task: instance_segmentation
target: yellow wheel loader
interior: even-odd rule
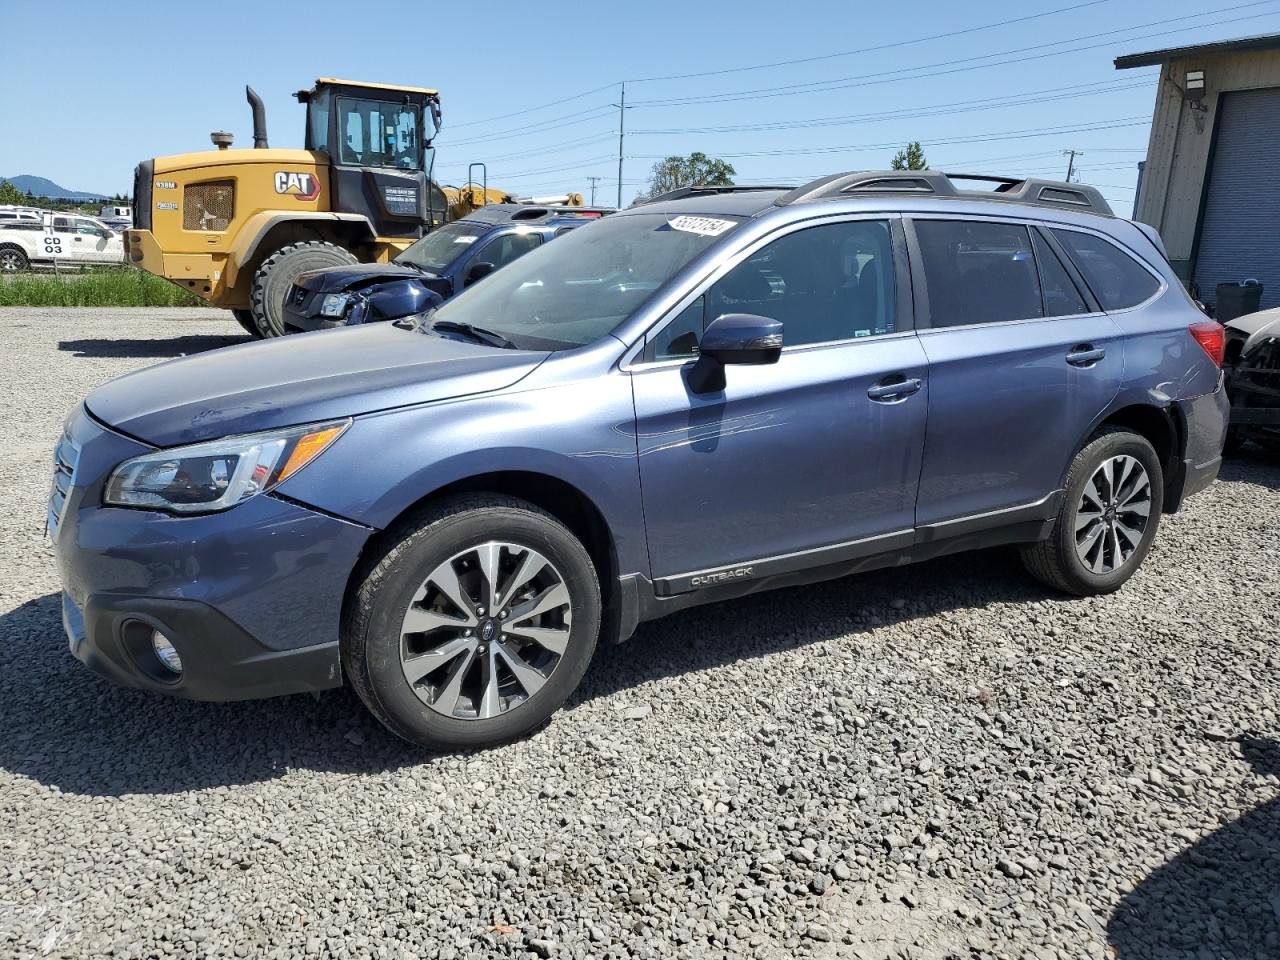
[[[263,103],[250,87],[245,90],[253,113],[254,149],[231,149],[232,135],[216,132],[210,136],[218,149],[145,160],[135,170],[133,228],[126,234],[126,261],[175,283],[214,305],[233,310],[238,321],[254,336],[282,335],[281,304],[294,279],[305,271],[357,262],[386,262],[449,216],[449,200],[432,178],[433,141],[441,122],[439,94],[431,89],[324,78],[295,95],[307,108],[304,149],[269,148]]]

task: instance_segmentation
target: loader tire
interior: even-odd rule
[[[293,284],[301,274],[330,267],[353,264],[360,262],[350,252],[334,244],[323,241],[303,241],[284,246],[266,258],[257,269],[254,277],[251,299],[253,318],[263,338],[283,336],[287,332],[283,322],[283,302]]]
[[[251,310],[243,309],[236,309],[232,311],[236,320],[248,334],[255,339],[262,339],[262,334],[258,327]]]

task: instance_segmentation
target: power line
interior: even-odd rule
[[[936,40],[949,38],[1030,21],[1105,3],[1110,0],[1090,0],[1084,2],[1018,18],[1001,20],[958,30],[916,38],[816,56],[701,72],[640,78],[628,82],[640,83],[696,78],[810,63],[903,47]]]
[[[1094,121],[1087,124],[1057,127],[1029,128],[1021,130],[991,132],[922,142],[927,149],[933,146],[1024,139],[1070,133],[1091,132],[1128,127],[1149,125],[1150,119],[1144,116]],[[719,154],[726,158],[734,158],[812,154],[817,155],[850,151],[892,149],[900,145],[895,141],[886,143],[807,148],[792,148]],[[659,155],[632,155],[631,159],[664,159]]]
[[[1147,81],[1120,83],[1110,80],[1008,95],[1003,98],[980,98],[940,104],[933,104],[880,113],[826,117],[801,120],[706,127],[639,129],[631,131],[637,135],[714,134],[744,132],[762,132],[874,122],[968,112],[1086,97],[1148,87]],[[1106,85],[1105,89],[1086,89]],[[970,110],[956,110],[968,106]],[[1074,93],[1067,93],[1062,91],[1081,91]]]
[[[634,105],[638,107],[659,107],[728,102],[831,91],[907,79],[919,79],[1061,55],[1108,46],[1109,42],[984,64],[975,64],[974,61],[1033,51],[1075,42],[1126,33],[1150,27],[1196,19],[1206,16],[1264,5],[1274,4],[1277,0],[1252,0],[1245,3],[1215,11],[1156,21],[1092,34],[970,57],[954,59],[921,66],[901,68],[827,80],[685,97],[638,101]],[[1195,29],[1271,15],[1273,11],[1193,25]],[[1184,31],[1192,26],[1159,31],[1130,39],[1135,41]],[[921,70],[932,70],[939,67],[952,67],[961,64],[975,65],[906,77],[899,75]]]
[[[610,83],[587,91],[557,100],[505,114],[490,117],[451,125],[452,128],[456,128],[472,126],[523,115],[586,97],[612,88],[614,84]]]
[[[587,122],[611,114],[613,105],[603,104],[586,110],[507,130],[499,133],[453,141],[452,146],[498,141],[522,135],[531,135]],[[556,122],[574,117],[581,118],[563,123]]]

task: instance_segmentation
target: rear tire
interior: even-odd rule
[[[236,320],[246,332],[256,339],[261,339],[262,335],[253,316],[252,311],[244,309],[237,309],[232,311]]]
[[[257,269],[252,286],[251,309],[256,326],[263,337],[282,337],[287,331],[283,321],[283,302],[290,288],[301,274],[330,267],[354,264],[360,261],[344,248],[325,241],[304,241],[284,246],[265,259]]]
[[[1083,597],[1115,592],[1135,573],[1149,551],[1159,525],[1164,487],[1161,465],[1153,446],[1143,437],[1122,427],[1103,427],[1076,456],[1068,473],[1063,500],[1049,538],[1021,549],[1024,564],[1034,577],[1061,591]]]
[[[20,272],[29,269],[29,261],[25,253],[21,248],[10,246],[0,248],[0,272]]]
[[[346,607],[341,640],[341,661],[352,686],[373,715],[390,730],[407,741],[435,750],[476,749],[516,739],[543,725],[576,688],[592,657],[601,623],[600,588],[590,556],[580,542],[552,516],[524,501],[497,495],[467,495],[440,501],[392,530],[386,548],[371,561]]]

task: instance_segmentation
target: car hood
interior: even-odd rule
[[[1241,350],[1241,356],[1245,355],[1269,337],[1273,336],[1280,337],[1280,307],[1268,309],[1239,317],[1225,323],[1226,327],[1240,332],[1246,335],[1247,339]]]
[[[356,289],[370,282],[407,277],[423,277],[423,273],[411,267],[393,263],[384,264],[357,264],[327,268],[302,274],[295,281],[296,285],[307,290],[329,293]]]
[[[233,346],[166,362],[118,378],[95,390],[84,402],[92,415],[109,426],[144,442],[163,447],[284,426],[334,419],[393,408],[503,389],[519,381],[545,360],[549,353],[504,349],[421,333],[384,323],[294,336]]]

